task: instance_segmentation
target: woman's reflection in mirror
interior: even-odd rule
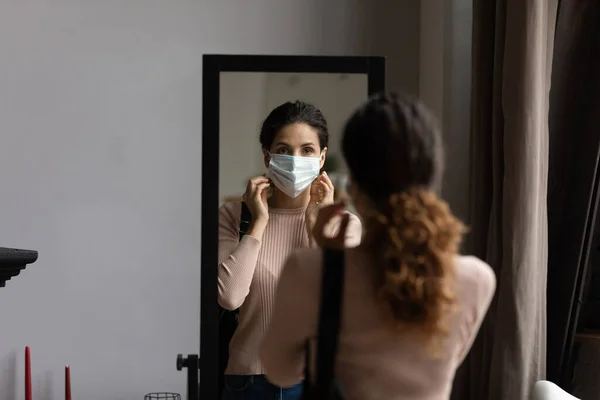
[[[459,250],[464,231],[462,224],[433,190],[441,179],[443,164],[441,136],[431,115],[421,103],[396,94],[381,94],[373,97],[355,111],[345,126],[342,141],[342,152],[350,173],[349,195],[364,224],[365,235],[359,247],[348,249],[344,242],[323,235],[321,229],[344,210],[343,204],[329,205],[321,210],[313,236],[319,245],[345,250],[345,272],[343,302],[335,375],[347,399],[448,399],[456,370],[469,350],[490,304],[495,288],[495,275],[489,266],[477,258],[461,256]],[[322,251],[318,249],[298,249],[288,260],[280,278],[272,320],[261,349],[261,360],[269,381],[282,386],[292,385],[304,379],[304,343],[316,336],[319,313],[322,269]]]
[[[321,111],[313,105],[302,101],[285,102],[273,110],[263,122],[260,134],[260,143],[267,172],[248,181],[243,200],[250,210],[251,220],[248,230],[240,241],[238,235],[241,213],[241,202],[229,202],[220,207],[219,230],[218,300],[221,307],[230,310],[239,309],[238,326],[230,342],[228,363],[225,370],[223,400],[247,399],[299,399],[302,393],[301,380],[278,386],[266,381],[265,370],[259,357],[259,348],[271,319],[277,285],[285,262],[294,249],[317,246],[312,233],[318,209],[334,203],[334,187],[326,172],[320,173],[326,158],[329,136],[326,119]],[[357,217],[347,212],[337,216],[325,229],[331,238],[344,231],[346,245],[352,247],[360,244],[361,226]]]

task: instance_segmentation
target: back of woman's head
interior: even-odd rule
[[[432,116],[422,104],[417,101],[392,93],[375,95],[355,111],[346,124],[342,141],[342,150],[351,175],[351,194],[358,210],[365,221],[364,245],[376,259],[377,293],[394,326],[404,331],[408,329],[419,331],[427,343],[435,346],[448,334],[448,318],[455,306],[454,283],[454,259],[459,250],[464,228],[461,222],[452,215],[446,203],[439,199],[433,190],[440,182],[443,168],[443,153],[441,135]]]

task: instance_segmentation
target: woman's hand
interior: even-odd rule
[[[267,197],[270,185],[270,180],[262,175],[249,180],[246,190],[242,198],[248,207],[252,216],[252,223],[265,223],[269,219]]]
[[[345,243],[346,233],[350,218],[350,214],[345,212],[345,203],[337,203],[322,207],[319,211],[313,229],[313,233],[312,235],[317,245],[322,248],[328,248],[340,250],[345,248]],[[341,221],[339,229],[336,236],[332,237],[327,236],[324,231],[325,228],[333,218],[337,217],[341,215]]]
[[[310,186],[310,200],[306,211],[305,218],[310,247],[314,246],[313,229],[316,221],[318,208],[332,204],[333,204],[334,198],[334,187],[326,172],[321,173]]]
[[[321,173],[310,186],[310,200],[306,212],[307,217],[316,218],[316,211],[320,207],[333,204],[334,200],[334,187],[326,172]]]

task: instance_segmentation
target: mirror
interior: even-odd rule
[[[299,100],[314,106],[322,112],[327,122],[329,137],[324,168],[334,184],[336,196],[343,196],[346,179],[346,172],[340,152],[340,138],[344,123],[353,110],[368,97],[368,81],[367,74],[313,73],[222,72],[220,78],[220,106],[219,187],[220,205],[226,202],[240,201],[249,179],[267,172],[259,139],[260,128],[264,120],[271,111],[284,103]]]
[[[242,56],[205,56],[203,114],[203,166],[201,319],[200,398],[220,399],[223,390],[234,390],[246,384],[249,378],[260,380],[263,373],[258,353],[261,340],[270,317],[278,276],[292,248],[307,246],[309,233],[303,229],[305,214],[302,207],[314,181],[324,171],[333,186],[336,200],[344,198],[348,178],[340,149],[341,134],[346,120],[357,106],[366,100],[369,95],[384,89],[384,59],[377,57]],[[264,197],[264,203],[248,201],[247,209],[242,208],[242,197],[252,178]],[[277,108],[280,115],[261,132],[264,120]],[[254,215],[268,215],[261,229]],[[278,209],[279,199],[287,205]],[[282,226],[298,225],[291,230]],[[261,232],[261,240],[256,239],[257,231]],[[260,204],[265,204],[261,214]]]

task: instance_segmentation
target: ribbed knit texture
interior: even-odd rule
[[[470,349],[490,304],[495,288],[495,274],[489,266],[475,257],[456,257],[456,293],[458,310],[449,321],[449,335],[442,359],[431,357],[416,333],[391,330],[385,312],[377,296],[374,271],[379,268],[371,257],[359,249],[346,250],[344,290],[341,327],[335,369],[335,377],[342,386],[346,400],[448,400],[456,370]],[[302,249],[296,251],[288,260],[280,278],[273,316],[262,345],[261,354],[267,377],[273,383],[285,388],[299,382],[304,378],[304,344],[307,339],[316,337],[320,307],[321,282],[323,263],[320,249]],[[313,363],[311,370],[316,371]]]
[[[246,234],[240,242],[238,236],[241,207],[240,202],[232,202],[221,206],[219,222],[219,258],[218,281],[218,299],[221,307],[232,310],[240,307],[239,325],[230,343],[230,355],[225,374],[240,375],[265,374],[258,354],[260,345],[271,319],[278,280],[287,259],[294,249],[308,247],[309,243],[305,221],[305,209],[269,209],[269,220],[261,241]],[[352,215],[347,232],[347,246],[356,246],[360,243],[361,229],[359,219]],[[331,234],[335,234],[339,226],[339,219],[328,228]]]

